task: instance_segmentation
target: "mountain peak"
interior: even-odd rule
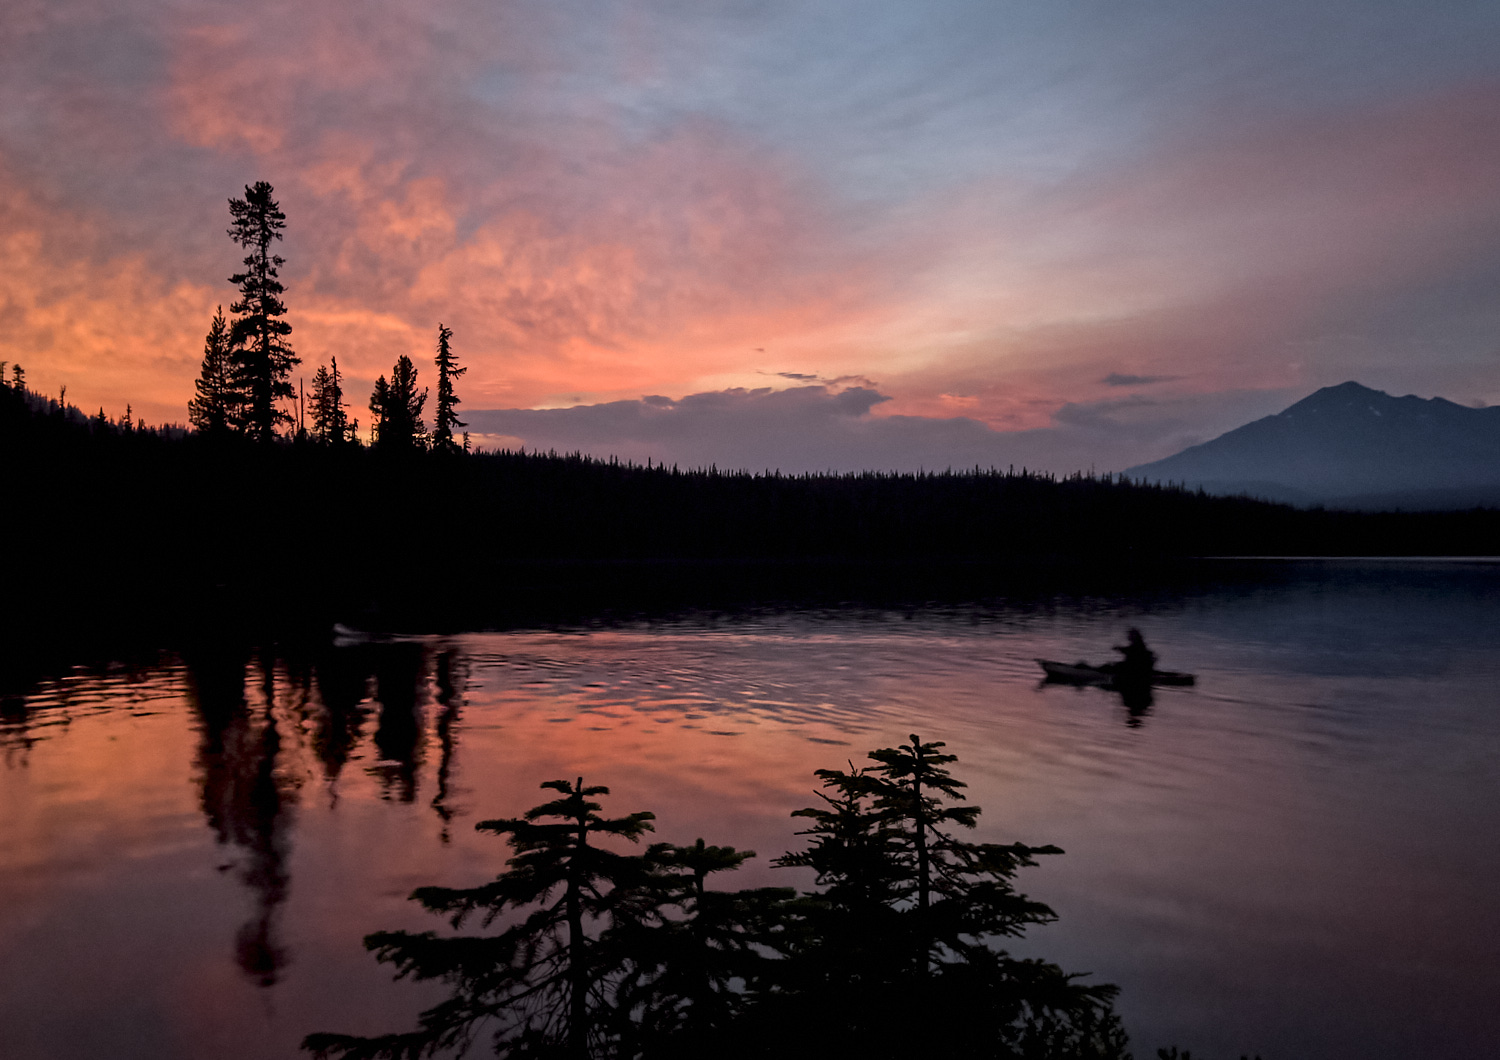
[[[1284,416],[1301,411],[1346,410],[1363,402],[1375,407],[1398,400],[1388,393],[1365,386],[1355,381],[1347,382],[1321,388],[1282,411],[1279,415]]]
[[[1439,397],[1423,399],[1410,394],[1399,397],[1363,385],[1354,381],[1322,388],[1276,415],[1293,419],[1298,414],[1326,414],[1368,416],[1399,415],[1426,415],[1435,414],[1447,416],[1473,414],[1476,410]]]
[[[1351,380],[1340,384],[1323,387],[1316,391],[1305,400],[1311,400],[1319,395],[1350,394],[1357,394],[1378,395],[1384,397],[1391,397],[1385,392],[1368,387],[1356,381]]]
[[[1441,398],[1397,397],[1352,381],[1320,389],[1278,413],[1248,424],[1168,458],[1127,470],[1132,476],[1201,484],[1212,492],[1235,492],[1254,483],[1251,492],[1295,494],[1321,498],[1412,489],[1488,487],[1500,489],[1500,408],[1472,408]]]

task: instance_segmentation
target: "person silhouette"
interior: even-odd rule
[[[1127,631],[1127,644],[1114,646],[1114,650],[1121,653],[1122,659],[1113,665],[1117,678],[1132,681],[1149,681],[1154,670],[1157,657],[1147,646],[1138,628],[1132,627]]]

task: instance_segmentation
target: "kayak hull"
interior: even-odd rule
[[[1195,674],[1155,670],[1148,677],[1123,674],[1114,665],[1094,666],[1082,662],[1073,664],[1037,658],[1036,662],[1041,666],[1048,682],[1118,688],[1122,686],[1144,684],[1164,686],[1192,686],[1195,682]]]

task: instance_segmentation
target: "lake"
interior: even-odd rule
[[[1019,875],[1018,887],[1060,914],[1011,948],[1121,986],[1118,1007],[1140,1058],[1169,1043],[1214,1058],[1485,1056],[1500,1034],[1500,565],[1480,562],[1344,562],[1268,564],[1262,575],[1179,592],[876,608],[752,609],[553,628],[287,645],[213,644],[57,672],[5,697],[0,714],[0,1054],[30,1058],[291,1058],[306,1032],[404,1030],[443,991],[391,979],[360,944],[371,930],[442,928],[405,899],[420,884],[473,885],[501,871],[507,848],[472,825],[542,802],[541,781],[577,777],[611,786],[608,812],[655,811],[657,839],[731,844],[761,853],[722,886],[809,883],[769,860],[799,843],[790,811],[814,802],[815,771],[918,736],[946,741],[981,815],[977,839],[1057,844],[1067,852]],[[1101,689],[1042,685],[1036,657],[1101,661],[1137,625],[1167,668],[1197,673],[1196,687],[1159,689],[1148,707]]]

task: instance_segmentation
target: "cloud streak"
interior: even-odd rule
[[[1130,387],[1145,386],[1163,382],[1170,382],[1181,378],[1177,376],[1148,376],[1113,372],[1103,377],[1100,381],[1109,387]]]
[[[1076,470],[1115,470],[1139,462],[1134,454],[1175,450],[1206,439],[1200,432],[1205,418],[1231,416],[1254,418],[1277,410],[1286,397],[1257,392],[1219,397],[1209,411],[1190,403],[1129,398],[1107,402],[1063,404],[1047,427],[1005,433],[965,416],[929,417],[877,414],[891,399],[870,387],[803,386],[788,389],[742,388],[692,394],[676,400],[662,395],[560,409],[475,410],[465,414],[478,442],[486,447],[584,453],[645,463],[796,473],[869,469],[905,471],[1021,466],[1067,474]]]

